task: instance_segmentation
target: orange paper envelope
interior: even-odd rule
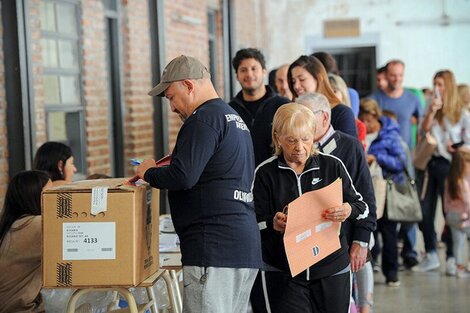
[[[288,206],[288,216],[284,239],[285,248],[292,278],[340,248],[339,234],[339,230],[341,223],[329,221],[322,218],[322,212],[326,209],[341,206],[343,201],[342,190],[342,179],[337,179],[336,181],[325,187],[318,190],[307,192],[302,195],[293,201]]]

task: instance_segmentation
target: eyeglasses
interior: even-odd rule
[[[324,112],[324,110],[315,110],[317,111],[312,111],[314,115],[321,112]]]

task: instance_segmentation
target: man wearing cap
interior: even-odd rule
[[[271,132],[272,126],[272,121],[275,113],[280,106],[291,101],[288,99],[280,96],[268,85],[263,84],[266,76],[266,68],[264,56],[258,49],[250,48],[238,50],[232,61],[236,76],[242,88],[242,90],[231,100],[230,105],[243,119],[250,129],[254,147],[255,159],[255,164],[258,165],[273,155],[272,138]]]
[[[219,98],[211,82],[209,72],[199,61],[191,57],[182,55],[171,61],[164,70],[159,84],[150,91],[150,96],[164,96],[169,100],[171,110],[179,115],[184,122],[178,134],[170,165],[165,167],[155,167],[155,160],[145,160],[137,169],[137,175],[149,183],[152,187],[169,190],[168,194],[174,226],[179,237],[182,257],[184,293],[183,312],[246,312],[251,288],[261,263],[260,236],[253,207],[253,199],[251,191],[254,169],[253,148],[249,131],[247,126],[237,113]]]

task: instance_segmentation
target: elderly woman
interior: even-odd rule
[[[322,209],[325,220],[338,221],[356,218],[366,210],[366,204],[362,201],[362,197],[356,190],[342,162],[336,157],[317,152],[314,146],[315,121],[314,114],[311,110],[300,104],[290,103],[279,108],[274,117],[272,133],[275,155],[261,164],[256,171],[253,190],[255,207],[262,237],[263,260],[266,264],[283,272],[286,278],[281,297],[275,307],[271,306],[271,312],[348,312],[351,291],[350,280],[350,266],[346,238],[339,234],[341,245],[340,249],[296,276],[291,278],[283,241],[283,236],[288,216],[281,212],[285,206],[305,192],[322,188],[341,178],[343,186],[343,204],[339,207]],[[316,209],[313,202],[312,209]]]

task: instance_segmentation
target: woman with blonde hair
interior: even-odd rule
[[[366,214],[367,205],[362,199],[361,194],[357,192],[343,163],[336,157],[318,152],[314,145],[314,135],[316,126],[314,113],[304,105],[292,103],[281,106],[277,111],[273,120],[272,136],[275,147],[275,155],[261,164],[256,170],[253,188],[254,203],[261,234],[263,259],[268,266],[275,268],[283,274],[285,283],[273,285],[268,283],[264,286],[270,308],[267,312],[306,312],[348,312],[351,292],[350,278],[350,264],[347,240],[343,233],[339,234],[341,245],[339,249],[294,277],[291,276],[283,241],[288,215],[282,210],[286,205],[306,192],[323,188],[341,178],[343,193],[342,205],[331,208],[322,207],[315,203],[311,204],[311,210],[321,210],[324,221],[339,222],[355,219],[362,214]]]
[[[458,92],[460,99],[462,102],[463,107],[467,109],[468,111],[470,108],[470,88],[468,84],[459,84],[458,87]]]
[[[340,101],[331,87],[326,70],[323,65],[316,57],[302,55],[289,66],[288,75],[288,79],[289,87],[293,95],[294,100],[299,96],[305,93],[322,93],[328,100],[331,107],[331,124],[335,130],[338,130],[357,138],[357,132],[354,115],[351,109],[345,105]]]
[[[470,143],[470,114],[463,107],[463,103],[459,98],[454,75],[450,70],[441,70],[435,74],[433,81],[434,87],[434,93],[421,127],[421,135],[429,131],[437,141],[437,147],[427,165],[421,194],[422,199],[421,204],[423,215],[423,220],[419,225],[424,237],[426,255],[420,264],[413,267],[413,271],[423,272],[438,269],[440,265],[439,257],[437,253],[437,242],[434,222],[436,213],[437,201],[439,194],[443,199],[444,193],[444,179],[449,173],[451,154],[456,151],[458,146]],[[447,236],[447,274],[455,275],[456,269],[452,249],[451,236]]]
[[[335,94],[339,99],[343,103],[348,107],[352,108],[352,98],[350,97],[350,93],[346,84],[344,80],[340,76],[329,73],[328,76],[330,84]],[[366,147],[366,138],[367,132],[365,124],[361,121],[355,117],[355,121],[357,129],[358,135],[357,137],[365,149]]]
[[[329,82],[335,94],[342,103],[349,107],[351,107],[351,102],[349,94],[346,83],[345,82],[341,77],[335,74],[328,74]]]

